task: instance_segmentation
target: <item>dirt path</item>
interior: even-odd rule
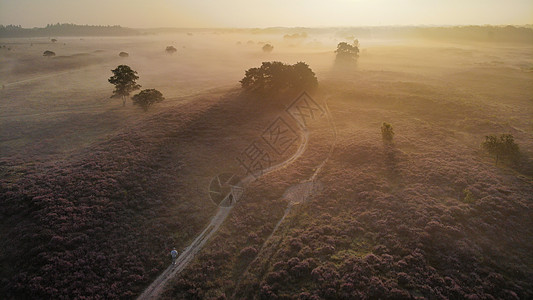
[[[211,220],[209,224],[196,238],[180,255],[177,259],[175,265],[171,265],[154,281],[153,281],[137,299],[139,300],[148,299],[157,299],[163,291],[168,281],[185,269],[188,264],[217,230],[229,214],[233,206],[219,207],[216,214]],[[285,168],[297,159],[304,153],[308,143],[309,135],[308,130],[304,130],[300,138],[301,139],[300,146],[294,154],[286,160],[276,165],[270,167],[266,169],[250,175],[241,180],[239,185],[244,187],[258,178],[272,172]],[[235,198],[235,203],[239,200]]]
[[[256,260],[257,260],[267,247],[268,244],[277,248],[283,239],[279,239],[276,245],[273,245],[272,238],[279,228],[290,212],[293,206],[304,202],[320,188],[320,184],[316,180],[318,175],[331,156],[335,148],[337,141],[337,129],[332,119],[329,109],[326,103],[326,115],[329,123],[333,131],[334,136],[334,140],[326,157],[317,167],[312,176],[307,180],[292,186],[287,189],[282,197],[288,201],[288,205],[284,212],[283,216],[280,219],[275,226],[272,232],[264,242],[258,252],[256,258],[251,261],[240,276],[231,299],[235,299],[236,294],[240,285],[242,279]]]

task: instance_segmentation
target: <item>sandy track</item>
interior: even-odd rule
[[[163,291],[168,281],[185,269],[185,268],[211,237],[219,228],[229,214],[233,206],[219,207],[217,212],[208,225],[180,255],[177,259],[175,265],[171,265],[155,280],[151,283],[137,299],[139,300],[148,299],[157,299]],[[244,187],[258,178],[272,172],[285,168],[297,159],[304,153],[308,143],[309,135],[308,131],[304,128],[303,133],[300,137],[301,140],[300,145],[295,153],[285,161],[250,175],[242,179],[239,185]]]

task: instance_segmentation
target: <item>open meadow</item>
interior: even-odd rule
[[[288,160],[299,149],[304,149],[296,159],[248,184],[222,224],[181,272],[170,279],[158,297],[172,299],[523,299],[533,298],[533,44],[378,36],[359,38],[359,56],[354,64],[338,64],[335,59],[336,44],[358,37],[335,29],[298,32],[278,28],[266,31],[199,30],[187,32],[161,32],[129,37],[59,37],[54,44],[47,38],[0,38],[0,241],[0,294],[9,299],[57,299],[61,298],[134,299],[168,267],[171,247],[183,252],[208,224],[219,208],[209,193],[212,178],[221,173],[248,175],[238,159],[252,142],[263,138],[275,119],[282,117],[297,139],[273,159],[276,164]],[[274,98],[244,93],[239,82],[248,70],[270,60],[291,64],[305,62],[317,76],[318,88],[308,92],[319,108],[305,127],[287,115],[301,90]],[[128,101],[123,107],[120,99],[112,99],[111,70],[124,63],[137,72],[143,89],[159,89],[166,99],[145,111]],[[486,135],[512,134],[521,154],[515,163],[498,163],[480,147]],[[392,143],[383,142],[380,128],[385,121],[395,128]],[[312,181],[312,189],[295,197],[294,187]],[[165,53],[166,46],[175,46],[176,54]],[[261,49],[266,43],[273,45],[271,53]],[[56,52],[54,57],[43,57],[45,50]],[[118,57],[122,50],[130,56]]]

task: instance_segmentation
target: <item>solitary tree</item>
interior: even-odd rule
[[[116,69],[112,70],[113,74],[108,80],[108,81],[115,86],[115,89],[111,98],[117,98],[121,97],[123,101],[123,107],[126,103],[126,97],[128,97],[133,90],[138,90],[141,86],[135,82],[140,77],[136,76],[137,72],[132,70],[129,66],[125,65],[119,65]]]
[[[168,54],[173,54],[178,51],[177,50],[175,47],[171,46],[167,46],[165,50]]]
[[[262,48],[263,52],[269,53],[273,51],[274,47],[270,44],[265,44]]]
[[[51,40],[52,44],[53,43],[57,42],[57,39],[53,38]]]
[[[119,55],[121,57],[129,57],[129,53],[125,52],[120,52]]]
[[[392,125],[388,123],[384,122],[383,123],[381,127],[381,130],[383,141],[387,143],[391,143],[393,139],[394,133]]]
[[[498,137],[494,135],[485,136],[485,140],[482,144],[482,146],[487,152],[495,157],[496,166],[501,159],[506,158],[513,161],[517,159],[519,155],[519,147],[514,141],[514,137],[510,134],[502,134]]]
[[[55,52],[47,50],[45,52],[44,50],[43,56],[50,57],[57,55],[55,53]]]
[[[358,46],[354,45],[351,45],[345,42],[338,43],[337,50],[335,51],[336,55],[336,61],[355,61],[357,58],[359,54],[359,50]]]
[[[155,103],[163,101],[165,99],[162,94],[162,93],[155,89],[145,89],[140,92],[132,97],[133,102],[135,105],[139,105],[145,111],[147,111],[149,107],[153,105]]]

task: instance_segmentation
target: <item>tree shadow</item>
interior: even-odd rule
[[[400,151],[395,148],[393,143],[384,142],[384,156],[385,170],[387,178],[391,181],[396,183],[400,181],[401,175],[400,169],[398,165],[399,161],[399,153]]]

